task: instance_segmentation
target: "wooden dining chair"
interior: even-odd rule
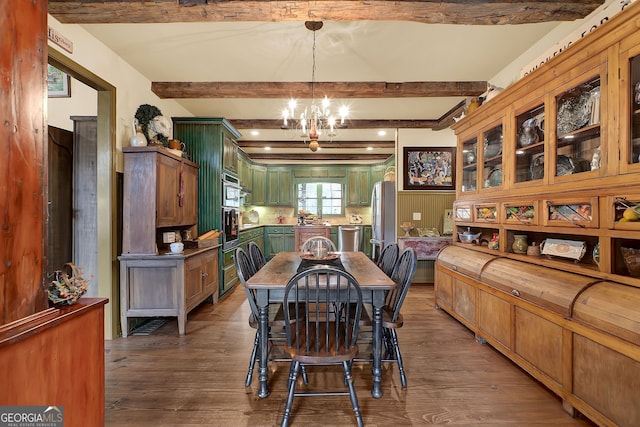
[[[267,262],[263,252],[256,242],[249,242],[248,248],[249,256],[251,260],[256,271],[260,270]]]
[[[325,266],[318,266],[299,273],[290,279],[285,289],[284,305],[293,307],[290,311],[285,312],[286,349],[292,359],[288,384],[288,394],[281,426],[289,426],[294,397],[306,395],[349,395],[358,426],[364,426],[353,381],[351,370],[352,363],[359,351],[357,342],[359,327],[360,314],[362,307],[362,294],[359,284],[351,274],[337,268]],[[297,377],[304,366],[313,365],[332,365],[341,364],[344,376],[342,378],[348,387],[348,391],[337,391],[333,390],[296,392]],[[343,308],[342,315],[336,314],[335,309],[338,305]],[[304,316],[305,321],[293,321]]]
[[[246,295],[251,311],[249,318],[249,323],[250,327],[256,330],[252,352],[250,358],[249,365],[245,382],[246,387],[251,385],[254,368],[258,359],[258,354],[261,340],[259,324],[259,314],[255,292],[246,286],[246,281],[255,274],[256,271],[248,255],[242,248],[238,247],[235,251],[234,256],[234,261],[238,276]],[[274,303],[269,305],[269,333],[266,338],[271,342],[278,341],[284,342],[284,315],[281,303]]]
[[[392,273],[397,261],[399,253],[399,247],[397,243],[393,242],[385,246],[382,251],[379,258],[378,257],[377,265],[387,276],[391,277]]]
[[[315,236],[308,239],[301,245],[300,250],[302,252],[306,252],[317,253],[317,248],[326,248],[327,252],[336,252],[337,250],[335,245],[330,239],[323,236]]]
[[[397,363],[403,389],[407,387],[407,380],[398,339],[397,330],[403,326],[403,318],[401,312],[402,305],[407,295],[415,274],[417,267],[417,256],[413,248],[410,247],[403,250],[398,259],[392,273],[391,278],[396,283],[396,287],[388,293],[385,302],[383,309],[383,317],[382,321],[384,342],[386,351],[382,361]]]

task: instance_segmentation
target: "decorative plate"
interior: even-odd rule
[[[556,163],[556,176],[564,176],[573,174],[575,167],[570,157],[563,155],[558,155]]]
[[[502,168],[499,166],[493,168],[490,172],[487,180],[489,185],[487,186],[490,187],[496,187],[502,185]]]
[[[484,143],[484,158],[487,159],[493,157],[499,156],[502,152],[502,131],[500,126],[499,128],[495,128],[489,131],[485,134]]]
[[[314,254],[309,252],[310,253],[305,253],[300,256],[304,260],[316,262],[323,262],[335,260],[341,257],[339,253],[328,253],[327,256],[323,257],[318,257]]]
[[[519,131],[518,140],[520,147],[525,147],[535,143],[539,141],[538,129],[538,125],[537,118],[533,117],[523,122]]]
[[[579,129],[587,125],[590,121],[592,104],[591,99],[591,95],[588,91],[579,95],[566,98],[560,101],[558,108],[557,121],[557,131],[558,135],[563,135]]]
[[[259,219],[259,213],[255,210],[251,210],[248,215],[249,220],[253,223],[258,223]]]

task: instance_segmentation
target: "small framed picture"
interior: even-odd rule
[[[53,98],[58,98],[71,97],[70,84],[70,76],[67,74],[56,68],[51,65],[48,65],[47,74],[47,93],[48,97]]]
[[[404,147],[404,190],[455,190],[455,147]]]

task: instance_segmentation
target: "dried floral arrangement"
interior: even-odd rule
[[[49,299],[54,306],[61,307],[74,304],[87,291],[90,280],[82,277],[80,269],[72,263],[66,263],[61,271],[54,272],[54,279],[50,282],[48,290]],[[65,270],[69,270],[68,274]]]

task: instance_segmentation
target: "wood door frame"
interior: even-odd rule
[[[117,335],[119,325],[118,321],[119,317],[118,296],[119,283],[117,255],[117,234],[116,219],[118,215],[117,208],[116,161],[116,87],[101,78],[55,49],[49,45],[48,50],[48,63],[97,91],[97,160],[96,165],[98,178],[96,191],[97,195],[97,242],[88,242],[88,244],[95,243],[98,250],[98,274],[95,280],[98,285],[98,296],[107,297],[110,301],[105,312],[105,338],[110,339]]]

